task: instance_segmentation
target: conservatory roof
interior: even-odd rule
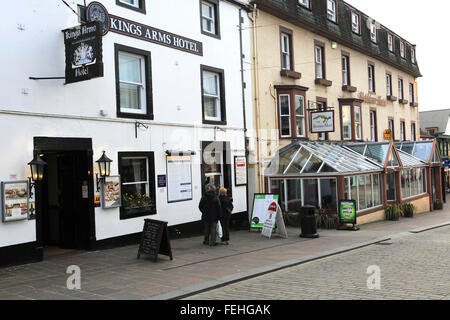
[[[377,172],[382,171],[384,167],[380,164],[352,150],[347,148],[340,143],[326,142],[303,142],[297,141],[280,150],[265,170],[265,175],[270,177],[281,176],[285,177],[287,176],[300,177],[298,176],[337,175],[370,172]]]
[[[396,148],[423,161],[427,164],[432,163],[440,163],[441,161],[440,155],[434,140],[427,140],[423,141],[401,142],[396,143]]]
[[[357,152],[363,156],[368,158],[380,165],[384,167],[398,167],[402,165],[402,162],[397,153],[395,149],[395,145],[391,142],[387,142],[373,142],[351,143],[347,144],[344,146],[356,152]]]

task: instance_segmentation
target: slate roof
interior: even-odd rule
[[[442,109],[444,110],[439,110],[419,112],[420,124],[420,129],[425,132],[427,128],[438,128],[436,133],[450,135],[450,128],[449,123],[450,113],[450,109]]]
[[[370,33],[367,22],[370,17],[342,0],[337,0],[338,8],[338,22],[337,24],[327,19],[327,0],[311,0],[311,9],[306,8],[298,3],[298,0],[251,0],[250,4],[256,4],[258,8],[296,25],[307,29],[317,34],[321,35],[372,57],[380,60],[416,77],[422,77],[417,62],[417,53],[415,65],[411,61],[411,47],[416,47],[396,34],[396,33],[381,25],[378,34],[378,43],[374,44],[370,38]],[[352,32],[351,11],[358,13],[362,17],[360,22],[361,36]],[[387,37],[388,32],[394,36],[395,52],[393,53],[389,51]],[[400,39],[405,42],[405,47],[406,54],[404,59],[400,55]]]

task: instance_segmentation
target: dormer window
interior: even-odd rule
[[[405,43],[402,41],[400,41],[400,56],[403,58],[405,58]]]
[[[336,23],[337,21],[337,15],[336,0],[327,0],[327,16],[329,20]]]
[[[392,35],[390,34],[388,34],[388,48],[390,52],[394,52],[394,39]]]
[[[360,17],[358,13],[352,12],[352,31],[357,34],[360,34]]]
[[[415,50],[415,48],[413,47],[411,47],[411,61],[414,65],[416,63]]]
[[[375,43],[377,43],[377,28],[375,23],[372,23],[370,26],[370,33],[371,41]]]
[[[299,2],[298,0],[299,4],[307,8],[310,8],[310,0],[299,0]]]

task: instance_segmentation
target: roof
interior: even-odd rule
[[[338,0],[338,23],[333,23],[327,19],[326,8],[326,1],[311,1],[311,10],[299,4],[298,0],[251,0],[251,4],[256,4],[258,8],[282,19],[330,39],[386,63],[415,77],[422,77],[418,65],[411,62],[411,48],[416,47],[396,34],[396,33],[381,25],[378,34],[378,44],[374,44],[370,38],[370,32],[366,22],[370,17],[348,4],[344,1]],[[361,36],[352,32],[351,13],[353,11],[361,15]],[[388,32],[394,36],[395,49],[395,53],[389,52],[387,37]],[[406,55],[404,59],[400,55],[400,41],[404,41],[406,45]]]
[[[439,151],[435,143],[435,140],[428,140],[424,141],[415,141],[411,142],[407,141],[403,142],[396,142],[396,148],[413,156],[419,159],[428,164],[435,163],[440,163],[441,161]]]
[[[443,110],[438,110],[419,112],[420,124],[420,129],[425,132],[427,128],[438,128],[437,133],[443,133],[450,136],[450,128],[449,123],[450,113],[450,109],[441,109]]]

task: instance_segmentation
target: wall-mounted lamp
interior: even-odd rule
[[[101,157],[95,162],[98,163],[99,170],[99,174],[96,174],[97,192],[100,192],[100,183],[102,182],[104,183],[105,178],[109,176],[110,176],[110,167],[112,160],[108,158],[105,154],[104,150],[103,153]]]
[[[40,158],[39,154],[36,154],[33,160],[27,164],[30,166],[31,172],[31,177],[27,178],[29,179],[30,188],[29,193],[29,197],[32,197],[33,193],[32,190],[35,186],[36,181],[37,182],[41,182],[43,179],[44,171],[44,167],[48,164]]]
[[[331,47],[332,49],[336,49],[337,47],[337,42],[333,41],[331,41]]]

